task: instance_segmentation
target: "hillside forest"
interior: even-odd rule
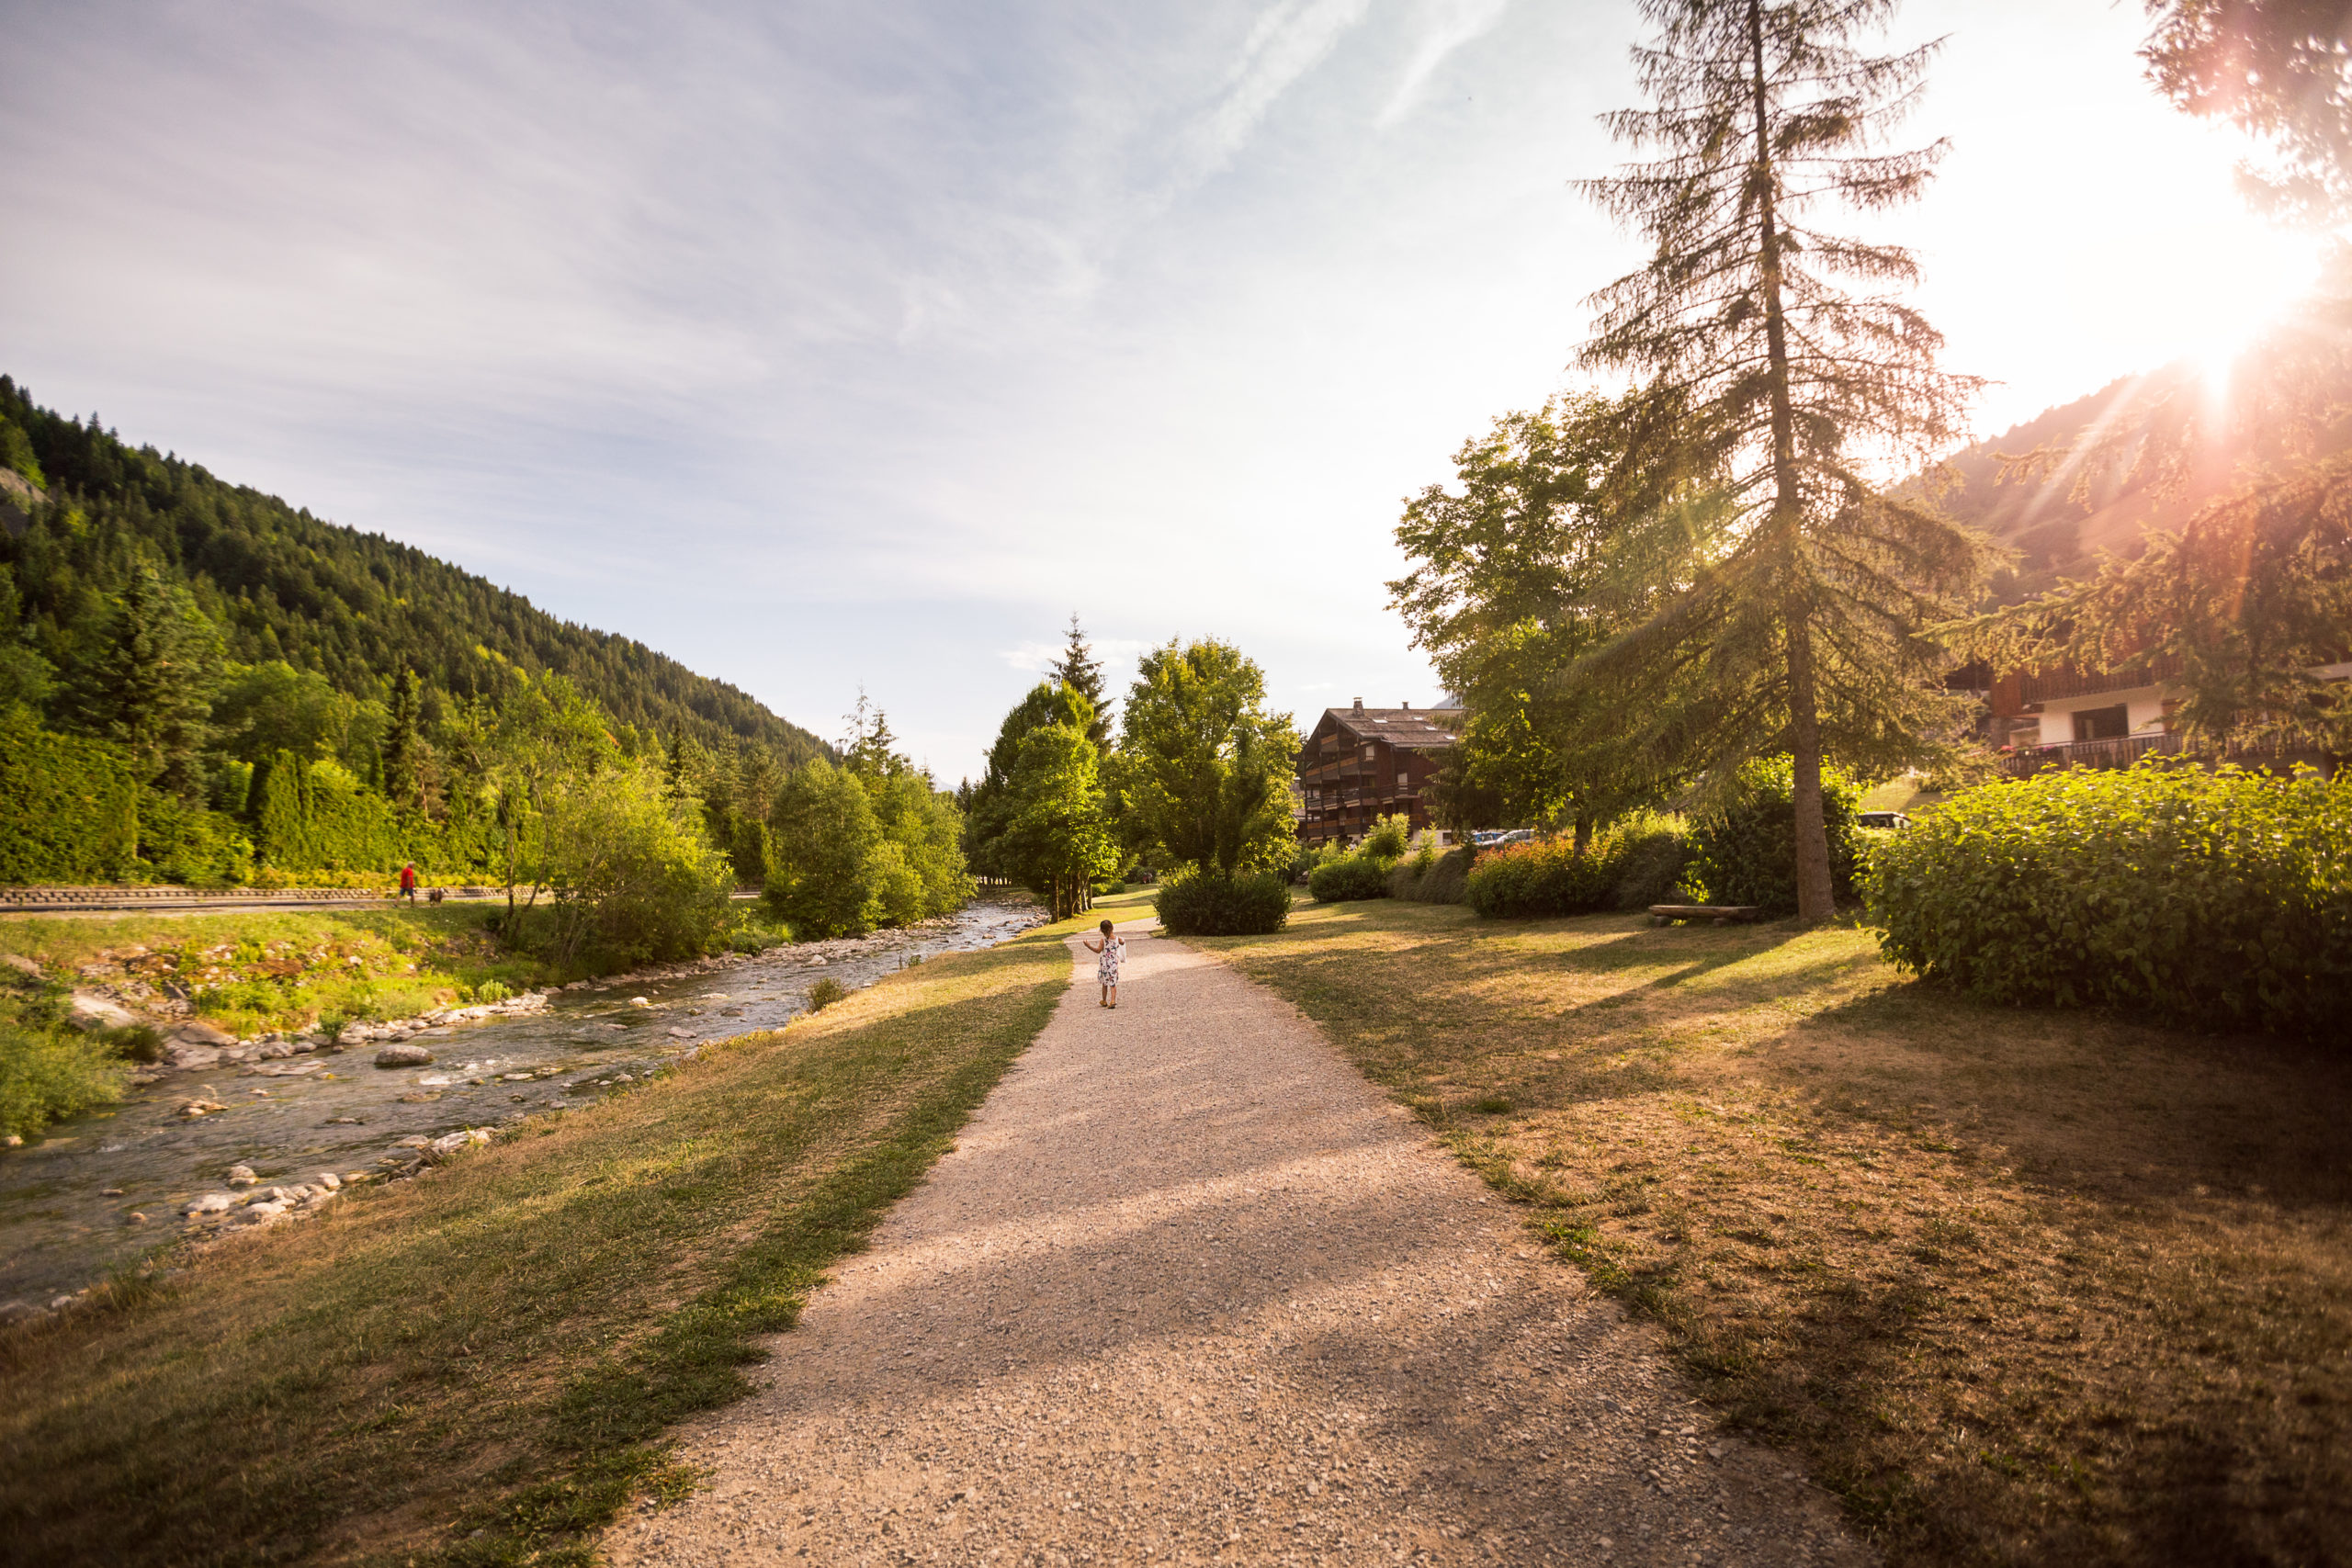
[[[505,887],[519,938],[576,961],[623,962],[702,951],[726,919],[733,888],[761,886],[813,936],[910,921],[955,908],[968,897],[956,804],[894,748],[884,715],[862,701],[839,748],[637,642],[560,621],[516,595],[403,545],[331,524],[174,457],[129,446],[97,421],[62,418],[0,377],[0,884],[174,883],[199,886],[381,885],[407,863],[426,881]],[[828,824],[827,894],[812,900],[811,823]]]

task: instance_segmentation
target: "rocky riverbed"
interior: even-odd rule
[[[822,977],[853,990],[931,954],[994,945],[1042,921],[1035,905],[982,902],[917,928],[702,960],[405,1020],[347,1024],[337,1033],[236,1039],[200,1024],[168,1024],[164,1063],[145,1071],[121,1104],[62,1123],[28,1145],[0,1154],[0,1319],[59,1308],[97,1280],[162,1248],[256,1224],[287,1223],[321,1211],[356,1185],[401,1178],[530,1116],[560,1111],[628,1087],[711,1041],[779,1026],[806,1010],[808,989]],[[92,1010],[119,1004],[93,992]]]

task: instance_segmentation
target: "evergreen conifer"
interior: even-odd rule
[[[1659,37],[1634,55],[1650,106],[1606,117],[1619,139],[1660,154],[1585,188],[1654,247],[1649,264],[1598,294],[1598,331],[1580,356],[1588,368],[1632,372],[1615,502],[1649,525],[1619,549],[1645,591],[1677,585],[1653,615],[1579,662],[1579,676],[1623,686],[1657,758],[1724,777],[1744,759],[1784,751],[1794,757],[1794,843],[1801,917],[1817,922],[1834,912],[1821,782],[1825,755],[1873,768],[1925,758],[1961,716],[1937,687],[1939,657],[1917,631],[1962,610],[1986,563],[1982,543],[1918,503],[1883,493],[1873,480],[1953,442],[1976,381],[1938,368],[1940,334],[1916,310],[1883,291],[1916,279],[1916,260],[1903,248],[1826,233],[1810,220],[1824,206],[1875,212],[1915,198],[1944,149],[1879,150],[1917,95],[1935,45],[1873,56],[1855,40],[1893,16],[1891,0],[1641,0]],[[1705,510],[1671,504],[1698,491],[1711,498]]]

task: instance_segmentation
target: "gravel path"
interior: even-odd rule
[[[708,1468],[710,1486],[684,1505],[616,1526],[605,1548],[618,1564],[1110,1563],[1866,1563],[1871,1560],[1783,1460],[1717,1432],[1637,1328],[1532,1243],[1513,1213],[1347,1066],[1295,1012],[1221,964],[1136,922],[1120,1010],[1098,1009],[1091,957],[1077,951],[1070,994],[948,1156],[773,1346],[767,1387],[686,1432],[682,1457]]]

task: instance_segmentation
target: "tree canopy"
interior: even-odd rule
[[[1163,865],[1189,865],[1229,874],[1286,863],[1295,834],[1288,789],[1299,742],[1289,714],[1268,713],[1261,669],[1232,645],[1210,637],[1187,644],[1175,639],[1145,654],[1125,702],[1114,780],[1117,818],[1131,849],[1158,858]]]

